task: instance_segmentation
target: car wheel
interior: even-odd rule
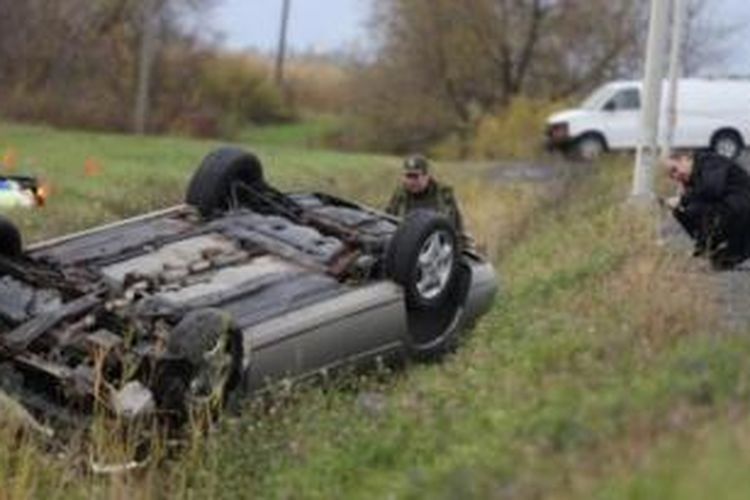
[[[606,150],[606,145],[600,136],[592,134],[588,134],[578,139],[574,145],[574,155],[576,159],[584,161],[593,161],[598,159],[603,155]]]
[[[387,275],[404,288],[407,305],[412,308],[421,309],[430,309],[442,305],[448,295],[455,278],[459,252],[457,235],[451,223],[443,216],[435,212],[426,210],[420,210],[409,213],[394,235],[389,246],[387,258]]]
[[[207,155],[194,174],[189,184],[186,194],[186,203],[195,207],[205,217],[226,211],[235,206],[238,194],[237,190],[243,185],[249,187],[264,185],[263,167],[260,161],[254,154],[235,148],[228,147],[219,149]]]
[[[741,138],[737,132],[730,130],[723,130],[716,133],[711,142],[711,149],[718,155],[731,159],[735,159],[739,157],[744,146]]]
[[[200,309],[187,314],[173,329],[167,339],[162,368],[157,378],[158,384],[154,392],[162,408],[182,419],[202,420],[215,418],[224,406],[228,392],[238,384],[241,375],[242,357],[242,343],[241,334],[235,327],[229,314],[217,309]]]
[[[22,240],[20,232],[16,226],[9,220],[3,217],[0,217],[0,254],[5,257],[16,258],[22,256]]]

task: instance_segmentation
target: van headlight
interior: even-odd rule
[[[566,141],[569,137],[569,127],[568,123],[561,123],[550,124],[548,127],[548,136],[551,141],[556,142],[562,142]]]

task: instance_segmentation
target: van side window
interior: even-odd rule
[[[619,92],[606,103],[604,109],[612,111],[619,110],[640,110],[640,93],[638,89],[627,89]]]

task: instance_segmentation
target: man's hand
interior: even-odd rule
[[[664,199],[664,205],[668,208],[672,209],[673,210],[677,208],[679,206],[680,202],[680,197],[678,196],[675,196]]]

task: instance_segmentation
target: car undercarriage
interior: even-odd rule
[[[20,236],[7,220],[0,224],[0,239],[4,244],[0,259],[0,388],[43,423],[78,426],[96,412],[132,419],[148,415],[180,422],[197,407],[220,409],[230,392],[253,392],[277,380],[303,378],[322,370],[387,356],[428,358],[452,350],[458,335],[487,310],[497,289],[493,267],[467,247],[438,213],[417,214],[403,222],[375,210],[322,193],[281,193],[265,182],[259,162],[253,155],[228,147],[209,155],[193,177],[183,205],[21,249]]]

